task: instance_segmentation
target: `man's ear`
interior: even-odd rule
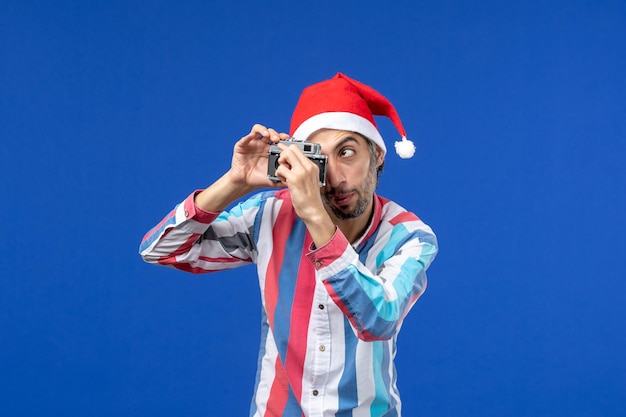
[[[382,150],[380,147],[376,146],[376,151],[377,159],[376,166],[379,167],[383,164],[384,160],[384,155]]]

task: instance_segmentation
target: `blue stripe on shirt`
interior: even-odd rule
[[[402,305],[400,311],[404,311],[405,302],[410,302],[413,295],[421,293],[423,291],[425,282],[425,272],[424,265],[419,261],[413,258],[407,258],[401,267],[401,274],[409,277],[411,279],[395,279],[393,283],[393,287],[397,294],[398,298]]]
[[[269,332],[269,326],[266,312],[264,307],[262,310],[262,324],[260,342],[259,352],[257,362],[257,370],[255,379],[254,392],[257,392],[259,384],[260,384],[261,372],[263,368],[262,365],[263,359],[266,353],[266,347],[267,339]],[[257,409],[255,401],[256,395],[251,400],[250,412],[249,416],[252,417],[256,413]]]
[[[389,259],[408,241],[418,237],[417,231],[410,233],[404,224],[400,224],[393,227],[389,240],[384,247],[379,253],[376,258],[376,267],[379,268],[383,263]]]
[[[290,383],[288,387],[288,397],[282,415],[284,417],[288,417],[295,416],[299,417],[304,415],[297,398],[296,398]]]
[[[395,322],[381,318],[374,302],[365,290],[359,281],[364,278],[353,265],[349,265],[347,268],[327,280],[332,286],[339,298],[343,300],[350,300],[347,306],[355,320],[359,332],[366,331],[374,336],[378,338],[387,338],[391,336],[395,330]],[[379,288],[381,295],[377,297],[377,303],[386,302],[383,297],[383,293],[382,288]],[[392,303],[388,306],[397,311],[397,304]]]
[[[358,340],[353,331],[349,321],[344,315],[344,354],[345,360],[343,372],[338,387],[339,403],[338,408],[345,411],[336,413],[336,417],[352,417],[352,409],[357,407],[358,403],[356,364],[355,359]]]
[[[259,239],[263,216],[265,206],[267,200],[263,198],[264,199],[260,199],[257,212],[254,221],[252,228],[252,238],[256,247],[258,247],[259,243],[258,239]]]
[[[257,208],[260,204],[261,199],[261,195],[256,195],[256,196],[240,203],[231,208],[230,210],[221,212],[214,222],[227,221],[233,217],[238,218],[244,216],[246,211],[252,208]]]
[[[374,342],[372,351],[373,355],[372,367],[374,383],[375,397],[370,407],[370,416],[380,416],[387,411],[389,402],[387,391],[388,391],[388,379],[386,382],[383,376],[385,374],[381,371],[388,369],[383,366],[388,366],[388,353],[384,342]]]
[[[376,230],[367,240],[363,242],[356,248],[356,252],[357,252],[359,256],[359,260],[363,265],[367,265],[367,259],[370,250],[376,241],[379,230],[380,229],[376,229]],[[372,273],[376,273],[373,270]]]

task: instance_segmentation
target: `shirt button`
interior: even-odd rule
[[[185,217],[189,217],[189,211],[186,210],[184,213]]]
[[[325,352],[325,347],[324,345],[320,345],[319,348],[319,350],[323,352],[324,350]]]
[[[319,304],[318,308],[321,310],[324,310],[325,306],[323,304]]]
[[[315,267],[318,268],[320,268],[322,266],[322,262],[318,261],[315,262]]]
[[[315,397],[316,396],[319,394],[318,390],[313,390],[312,393]]]

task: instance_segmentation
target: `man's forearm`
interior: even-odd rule
[[[195,204],[201,209],[208,212],[220,212],[227,208],[232,203],[238,199],[253,191],[253,187],[236,184],[230,180],[228,172],[207,188],[195,196]]]

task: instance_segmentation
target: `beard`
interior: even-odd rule
[[[330,209],[337,219],[344,220],[356,218],[362,215],[366,210],[372,199],[374,191],[377,185],[377,167],[375,162],[370,163],[369,172],[360,185],[351,189],[345,188],[329,188],[322,193],[322,199],[326,207]],[[333,196],[349,194],[354,193],[357,198],[355,206],[351,209],[349,205],[335,205]]]

